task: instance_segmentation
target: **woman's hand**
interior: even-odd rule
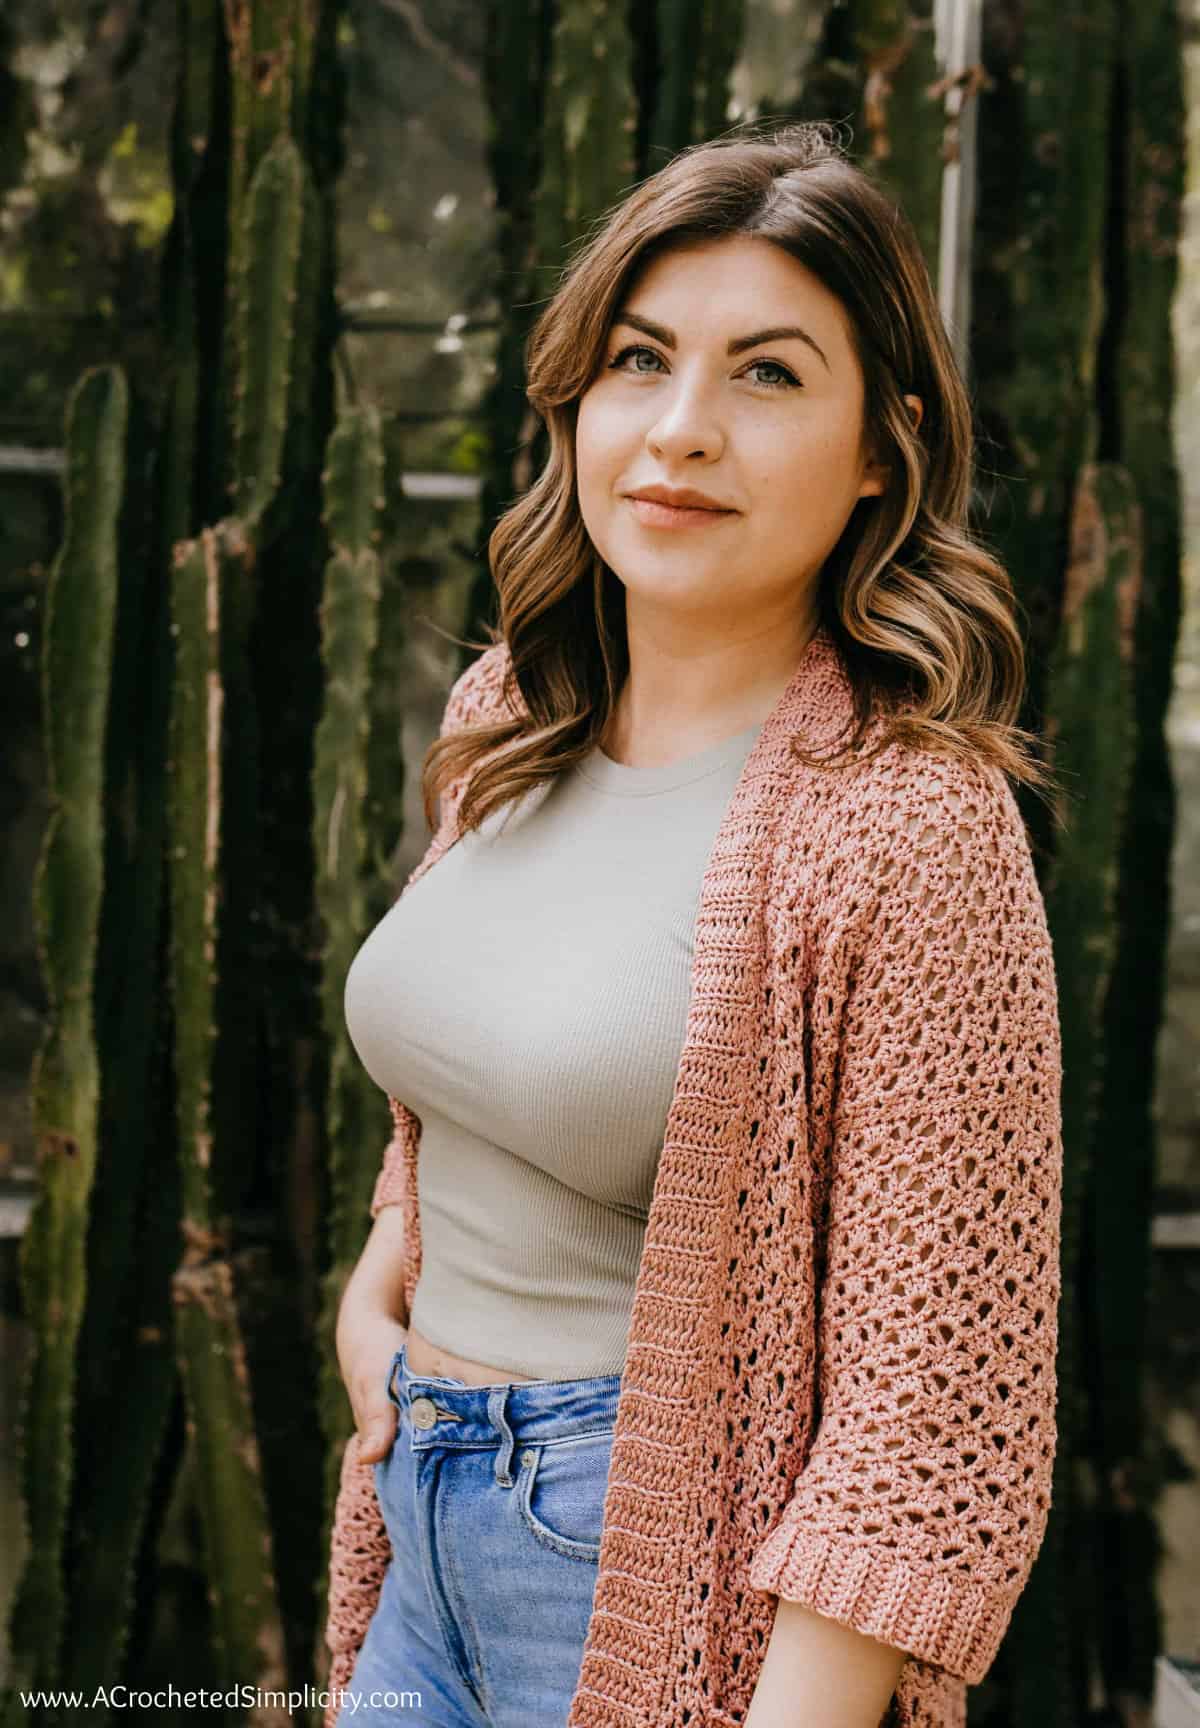
[[[406,1338],[406,1328],[387,1313],[357,1309],[339,1319],[337,1354],[344,1384],[351,1402],[359,1439],[359,1461],[366,1463],[378,1462],[387,1456],[394,1442],[398,1412],[387,1394],[387,1370]]]

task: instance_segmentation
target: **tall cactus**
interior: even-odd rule
[[[333,1347],[336,1316],[347,1277],[359,1252],[376,1171],[355,1152],[382,1142],[381,1094],[356,1057],[346,1033],[343,1002],[346,974],[376,910],[378,866],[369,843],[367,817],[370,777],[371,713],[370,688],[378,640],[381,576],[378,550],[383,458],[379,416],[372,409],[348,409],[330,437],[325,475],[325,519],[331,548],[321,608],[325,703],[315,736],[313,779],[313,834],[317,903],[323,926],[322,1000],[324,1028],[330,1051],[326,1126],[331,1154],[331,1263],[324,1290],[320,1400],[323,1430],[327,1438],[325,1504],[334,1507],[346,1419],[346,1399]],[[322,1552],[328,1551],[328,1528],[323,1531]]]
[[[185,1253],[174,1280],[179,1358],[199,1467],[197,1479],[213,1604],[215,1644],[229,1685],[252,1676],[267,1689],[287,1683],[282,1623],[269,1560],[272,1544],[231,1256],[232,1151],[211,1102],[219,1081],[218,1033],[228,1036],[227,1015],[217,1024],[219,956],[231,965],[237,953],[221,926],[231,883],[230,829],[254,825],[257,791],[245,752],[229,747],[252,717],[253,697],[248,671],[257,533],[279,483],[289,385],[296,273],[304,208],[304,169],[292,139],[280,135],[261,157],[244,201],[234,286],[236,379],[233,439],[235,515],[177,548],[172,598],[176,653],[172,735],[172,951]],[[241,773],[236,797],[226,783],[229,770]]]
[[[944,106],[937,92],[938,69],[932,17],[896,0],[856,0],[851,12],[855,58],[864,75],[861,101],[865,135],[861,147],[881,183],[896,197],[915,226],[930,273],[937,279],[941,206]]]
[[[645,9],[647,18],[653,15],[659,74],[646,141],[645,160],[651,173],[687,144],[722,133],[727,127],[731,77],[741,43],[745,24],[746,0],[707,0],[699,9],[688,0],[657,0],[657,6]]]
[[[62,1569],[72,1636],[63,1642],[53,1680],[90,1696],[119,1682],[128,1658],[145,1674],[145,1650],[128,1650],[147,1589],[166,1595],[138,1574],[137,1561],[153,1517],[177,1390],[168,1281],[180,1248],[163,947],[165,855],[166,718],[171,662],[166,572],[171,544],[189,528],[193,499],[204,485],[197,475],[197,411],[204,387],[204,362],[196,347],[197,286],[212,280],[209,222],[218,204],[203,181],[203,145],[211,133],[215,44],[211,6],[191,6],[183,17],[183,68],[172,140],[181,243],[164,272],[164,343],[173,360],[161,418],[136,388],[131,394],[122,514],[124,526],[105,753],[104,898],[95,971],[96,1040],[102,1075],[97,1171],[89,1196],[86,1303],[77,1340],[75,1396],[90,1433],[103,1433],[107,1444],[71,1446],[71,1500]],[[193,1629],[197,1663],[207,1667],[206,1627]],[[205,262],[189,271],[188,249]],[[22,1641],[19,1624],[13,1626],[14,1650]],[[185,1657],[176,1645],[173,1668]]]
[[[249,1387],[228,1253],[228,1222],[216,1213],[214,1136],[211,1103],[223,826],[223,758],[226,745],[222,635],[225,591],[242,572],[242,547],[219,530],[205,530],[199,541],[180,547],[173,588],[173,624],[176,640],[175,698],[171,715],[172,950],[184,1212],[184,1258],[174,1277],[177,1343],[199,1469],[199,1492],[222,1685],[248,1680],[267,1688],[285,1685],[282,1632],[273,1589],[270,1540],[262,1497]]]
[[[541,175],[534,202],[534,231],[538,262],[553,276],[565,265],[568,245],[633,183],[635,116],[627,9],[611,0],[560,0],[554,27],[542,130]]]
[[[238,1242],[239,1213],[258,1132],[251,1101],[260,1068],[255,965],[261,914],[258,623],[263,559],[297,522],[304,535],[311,493],[300,473],[324,440],[320,407],[328,365],[331,209],[291,133],[329,145],[329,127],[307,113],[319,51],[329,47],[333,3],[225,8],[191,0],[180,11],[182,58],[176,132],[177,219],[164,282],[163,341],[173,362],[157,428],[149,404],[134,402],[137,435],[114,429],[128,392],[117,374],[102,428],[97,376],[73,398],[63,617],[87,665],[109,650],[117,591],[78,592],[84,556],[115,586],[116,520],[125,503],[130,556],[120,585],[121,633],[97,693],[75,667],[67,695],[47,696],[47,713],[74,725],[67,771],[87,776],[104,757],[105,726],[85,711],[84,694],[120,719],[109,765],[121,779],[98,792],[92,844],[49,842],[56,893],[77,922],[54,906],[47,980],[69,950],[79,1004],[98,999],[93,1081],[80,1074],[76,1105],[93,1089],[106,1136],[102,1181],[92,1188],[98,1125],[81,1130],[74,1188],[51,1176],[41,1203],[56,1213],[50,1265],[39,1211],[25,1243],[39,1297],[28,1301],[45,1382],[35,1392],[41,1462],[29,1495],[30,1569],[11,1626],[14,1670],[46,1685],[115,1683],[158,1635],[153,1582],[133,1575],[173,1391],[182,1388],[187,1416],[187,1486],[199,1509],[210,1612],[193,1633],[207,1679],[279,1687],[308,1653],[306,1578],[271,1561],[277,1541],[294,1561],[295,1532],[271,1497],[289,1494],[286,1476],[263,1471],[260,1439],[277,1444],[269,1381],[254,1353],[265,1330],[255,1257]],[[140,878],[105,885],[105,970],[81,946],[107,858]],[[75,1469],[70,1410],[80,1399],[114,1444],[112,1455],[84,1450]],[[160,882],[169,863],[171,1023],[162,1018]],[[220,135],[224,30],[234,93],[232,134]],[[108,984],[128,961],[137,969],[117,1000]],[[305,1572],[316,1566],[318,1531],[306,1536]],[[157,1081],[169,1075],[171,1032],[176,1100]],[[229,228],[213,227],[229,185]],[[142,1643],[126,1650],[135,1608]],[[162,797],[170,725],[171,778]],[[290,1493],[289,1517],[307,1495]]]
[[[86,1239],[89,1202],[96,1164],[100,1077],[94,1026],[94,971],[103,887],[103,769],[118,584],[118,521],[123,499],[129,387],[119,367],[101,367],[84,374],[72,394],[67,410],[66,533],[48,583],[42,666],[46,757],[52,805],[34,886],[35,925],[51,1017],[31,1075],[32,1112],[41,1174],[41,1188],[21,1246],[22,1297],[34,1336],[21,1425],[22,1475],[29,1541],[12,1617],[12,1657],[15,1681],[24,1686],[56,1685],[68,1618],[63,1563],[75,1433],[88,1414],[75,1408],[75,1354],[86,1298]]]
[[[1059,1435],[1052,1496],[1053,1516],[1009,1635],[1014,1720],[1036,1720],[1050,1728],[1076,1728],[1093,1656],[1094,1617],[1079,1612],[1079,1578],[1096,1579],[1094,1533],[1079,1495],[1079,1463],[1088,1446],[1087,1399],[1081,1343],[1081,1230],[1103,1068],[1103,1007],[1115,955],[1117,866],[1127,815],[1134,745],[1133,640],[1141,580],[1141,513],[1130,474],[1116,464],[1085,467],[1077,486],[1059,640],[1047,675],[1047,731],[1068,799],[1067,819],[1045,887],[1059,986],[1063,1049],[1063,1218],[1061,1260],[1063,1294],[1059,1316]]]
[[[489,444],[480,496],[481,542],[484,546],[499,515],[527,485],[541,458],[538,425],[523,399],[525,345],[539,292],[537,243],[534,217],[536,189],[541,175],[543,103],[552,38],[551,0],[514,0],[509,6],[488,6],[485,67],[488,113],[488,157],[496,205],[497,286],[503,310],[495,352],[495,376],[484,405]],[[493,609],[494,585],[485,554],[480,556],[466,611],[473,618],[488,618]]]
[[[1172,322],[1185,182],[1185,111],[1180,44],[1183,13],[1158,0],[1153,5],[1121,5],[1120,65],[1114,81],[1114,143],[1108,325],[1102,347],[1103,448],[1118,452],[1133,479],[1143,513],[1145,576],[1133,647],[1132,682],[1136,729],[1130,813],[1123,841],[1117,902],[1118,946],[1105,1011],[1106,1054],[1089,1222],[1094,1258],[1087,1282],[1092,1455],[1096,1474],[1103,1583],[1098,1615],[1098,1663],[1107,1696],[1130,1712],[1152,1692],[1161,1631],[1156,1589],[1158,1492],[1169,1467],[1163,1435],[1146,1419],[1143,1380],[1147,1356],[1152,1210],[1157,1158],[1153,1099],[1169,940],[1171,860],[1176,824],[1176,795],[1163,716],[1172,695],[1181,606],[1181,509],[1169,405],[1176,399]]]
[[[103,1074],[97,1171],[89,1202],[87,1302],[76,1355],[78,1400],[92,1432],[106,1435],[107,1448],[83,1445],[75,1453],[67,1569],[72,1635],[64,1647],[59,1682],[88,1695],[119,1680],[136,1611],[137,1567],[176,1391],[168,1280],[178,1256],[178,1202],[164,976],[166,724],[171,660],[166,584],[159,574],[164,520],[154,507],[153,452],[160,442],[136,390],[131,392],[118,604],[105,754],[105,885],[96,969],[97,1047]]]
[[[980,112],[973,354],[985,441],[984,496],[994,508],[987,523],[1016,582],[1030,624],[1033,722],[1058,625],[1069,490],[1084,463],[1097,456],[1126,469],[1142,515],[1143,575],[1127,670],[1133,763],[1105,944],[1110,972],[1098,1030],[1074,995],[1075,945],[1062,903],[1049,907],[1056,944],[1065,944],[1063,1031],[1067,1049],[1102,1044],[1097,1109],[1092,1127],[1065,1116],[1064,1260],[1074,1264],[1064,1296],[1064,1452],[1042,1560],[1005,1642],[1015,1709],[1045,1710],[1046,1630],[1056,1611],[1042,1592],[1064,1584],[1063,1552],[1093,1587],[1067,1595],[1071,1671],[1058,1670],[1057,1720],[1079,1720],[1100,1680],[1114,1709],[1151,1694],[1156,1636],[1149,1477],[1157,1467],[1142,1425],[1140,1386],[1151,1203],[1153,1046],[1160,1015],[1172,804],[1162,725],[1178,619],[1178,498],[1165,403],[1171,397],[1170,318],[1181,188],[1182,114],[1177,18],[1164,5],[1143,13],[1114,0],[1077,14],[1029,0],[1019,34],[985,8],[983,53],[993,83]],[[1067,748],[1105,713],[1094,691],[1093,702],[1059,727]],[[1039,811],[1030,824],[1050,847]],[[1073,1351],[1079,1328],[1088,1348]]]
[[[305,211],[306,175],[297,147],[288,135],[279,135],[259,163],[247,195],[234,274],[236,383],[233,440],[234,512],[251,537],[275,495],[280,479],[290,382],[297,270]]]
[[[983,14],[983,57],[993,83],[981,100],[971,351],[982,438],[979,486],[981,509],[998,517],[994,533],[1030,622],[1030,720],[1040,715],[1040,682],[1058,633],[1058,602],[1074,485],[1081,466],[1097,454],[1096,392],[1097,342],[1104,311],[1102,262],[1108,189],[1104,169],[1118,24],[1115,0],[1097,0],[1085,13],[1065,13],[1055,0],[1027,0],[1019,32],[988,7]],[[1034,834],[1048,840],[1041,810],[1027,809]]]

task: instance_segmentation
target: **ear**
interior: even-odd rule
[[[881,464],[872,456],[864,467],[863,482],[859,492],[860,497],[883,494],[890,482],[891,464]],[[919,428],[923,415],[923,404],[920,398],[914,394],[905,394],[903,398],[914,432]]]

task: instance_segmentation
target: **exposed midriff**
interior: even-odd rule
[[[413,1326],[409,1326],[405,1343],[406,1363],[415,1374],[463,1379],[470,1386],[477,1386],[530,1381],[532,1377],[497,1368],[458,1356],[435,1345]]]

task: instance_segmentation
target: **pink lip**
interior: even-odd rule
[[[630,496],[629,501],[639,521],[647,526],[677,528],[715,523],[733,515],[735,511],[692,507],[681,507],[665,504],[659,501]]]

